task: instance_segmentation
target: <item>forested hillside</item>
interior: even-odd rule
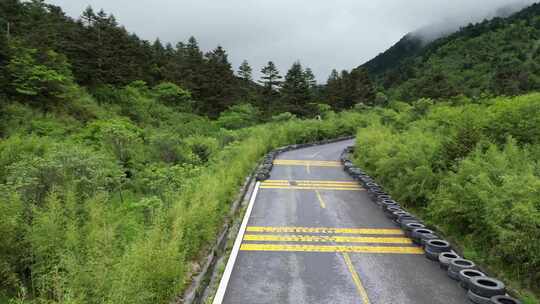
[[[181,294],[197,267],[197,261],[215,238],[238,188],[263,154],[276,146],[352,134],[362,118],[358,113],[336,114],[333,110],[351,106],[360,101],[369,102],[363,88],[371,84],[366,73],[354,73],[338,80],[348,85],[337,90],[339,94],[353,94],[348,102],[322,103],[323,88],[315,83],[313,72],[296,61],[283,77],[271,61],[262,70],[263,77],[258,81],[252,78],[252,68],[246,61],[234,72],[222,47],[203,53],[194,37],[176,45],[144,41],[120,26],[112,15],[87,9],[78,21],[66,16],[60,8],[40,1],[0,1],[0,303],[166,303]],[[298,120],[316,116],[324,120]]]
[[[261,80],[252,79],[252,68],[246,60],[239,68],[236,74],[228,59],[227,52],[220,46],[206,52],[200,49],[194,37],[174,45],[157,40],[153,42],[143,40],[120,25],[113,15],[87,8],[77,21],[65,15],[61,8],[36,0],[25,2],[18,0],[7,0],[0,3],[0,69],[2,80],[2,95],[20,99],[37,95],[54,95],[55,99],[61,99],[62,88],[72,82],[85,87],[93,94],[99,97],[109,94],[111,87],[125,86],[135,81],[143,81],[151,87],[167,81],[189,91],[194,100],[193,112],[214,118],[231,106],[241,103],[248,103],[258,108],[269,116],[283,111],[302,116],[316,115],[317,109],[315,102],[321,103],[325,94],[317,84],[311,70],[296,62],[283,77],[271,60],[261,70],[263,76]],[[372,86],[368,77],[345,77],[348,90],[361,92],[365,85]],[[336,108],[353,105],[359,102],[370,102],[370,95],[344,96],[344,92],[338,92],[342,98],[350,98],[345,102],[338,101],[330,105]]]
[[[507,18],[496,18],[463,27],[460,31],[422,46],[419,40],[412,35],[406,36],[389,50],[363,65],[370,73],[380,87],[387,91],[392,97],[410,101],[421,97],[444,98],[462,94],[472,97],[484,94],[493,95],[515,95],[534,90],[539,90],[540,84],[540,4],[535,4]]]
[[[485,95],[515,95],[539,90],[540,5],[535,5],[507,19],[500,18],[465,27],[461,31],[424,46],[411,35],[366,65],[347,71],[332,71],[326,85],[317,84],[311,70],[297,61],[283,75],[271,60],[261,68],[262,79],[253,79],[253,68],[247,61],[233,68],[223,47],[203,52],[193,37],[177,44],[145,41],[121,26],[111,14],[87,8],[79,19],[68,18],[60,8],[40,1],[2,0],[0,10],[0,303],[168,303],[183,292],[205,250],[215,239],[240,185],[265,153],[278,146],[358,133],[356,162],[371,173],[396,196],[430,221],[437,222],[448,236],[519,289],[540,294],[537,283],[540,278],[539,231],[540,96],[534,93],[515,98],[491,97]],[[531,294],[527,303],[537,303]]]

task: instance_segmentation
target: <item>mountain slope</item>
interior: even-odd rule
[[[422,47],[421,40],[409,34],[387,51],[361,66],[367,68],[378,85],[387,89],[392,96],[406,100],[413,100],[421,97],[442,98],[464,94],[468,96],[478,96],[485,93],[490,94],[515,95],[540,89],[540,67],[539,63],[540,35],[540,4],[535,4],[507,18],[496,18],[464,27],[455,33],[436,40]]]

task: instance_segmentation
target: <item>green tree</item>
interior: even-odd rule
[[[38,54],[37,49],[30,49],[22,47],[13,47],[12,52],[15,54],[8,63],[7,68],[10,80],[10,86],[17,95],[31,97],[42,102],[59,100],[62,96],[72,84],[72,77],[70,67],[65,57],[53,51],[49,51],[45,54]]]
[[[205,55],[206,60],[207,60],[203,70],[200,97],[202,100],[202,111],[210,116],[215,117],[221,112],[228,108],[233,102],[235,95],[235,91],[237,83],[231,65],[228,60],[228,56],[225,50],[220,45],[218,47]]]
[[[238,129],[255,125],[258,121],[259,116],[260,114],[258,109],[250,104],[242,104],[238,105],[235,105],[220,114],[218,121],[218,125],[224,128],[231,129]]]
[[[7,38],[7,34],[0,31],[0,85],[1,87],[5,87],[7,85],[6,82],[7,75],[6,74],[5,68],[9,60],[9,56],[8,51],[9,51]]]
[[[252,69],[247,61],[248,60],[244,60],[240,66],[238,72],[238,74],[242,80],[248,83],[252,81]]]
[[[160,101],[168,105],[181,110],[188,112],[191,110],[193,102],[190,92],[181,88],[173,83],[168,82],[164,82],[157,85],[153,88],[153,93],[156,98]]]
[[[357,68],[352,70],[346,82],[346,87],[347,89],[345,103],[345,108],[349,108],[358,103],[364,103],[370,105],[374,105],[375,95],[375,89],[373,84],[368,74],[367,69],[363,68]]]
[[[281,93],[282,93],[283,105],[286,109],[288,111],[294,114],[304,116],[309,114],[309,110],[307,106],[311,99],[310,87],[303,69],[300,62],[295,62],[288,71],[283,82]]]
[[[261,77],[262,80],[258,81],[265,87],[266,92],[272,92],[277,88],[280,86],[281,82],[282,76],[280,76],[278,69],[272,61],[269,61],[266,66],[261,69],[261,73],[263,74]]]
[[[306,68],[304,72],[304,75],[306,79],[306,81],[310,89],[312,90],[316,88],[317,84],[315,76],[310,68]]]
[[[342,82],[339,74],[337,70],[333,69],[330,75],[324,88],[324,94],[326,101],[336,109],[340,107],[339,103],[340,103],[342,98],[341,95],[341,91]]]

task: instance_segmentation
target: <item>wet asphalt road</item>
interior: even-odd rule
[[[354,142],[346,141],[287,152],[279,155],[269,180],[262,184],[254,203],[248,226],[225,293],[223,303],[233,304],[292,303],[342,303],[405,304],[468,303],[465,292],[434,263],[424,257],[421,250],[410,242],[370,199],[367,194],[358,187],[336,162],[344,148]]]

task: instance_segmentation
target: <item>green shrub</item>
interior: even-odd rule
[[[181,110],[185,112],[191,112],[193,105],[193,101],[190,92],[172,83],[168,82],[164,82],[157,85],[151,90],[156,99],[164,103],[173,107]]]
[[[234,105],[227,110],[221,113],[216,123],[221,127],[228,129],[238,129],[247,127],[252,126],[258,122],[260,113],[259,114],[259,109],[250,104],[242,104],[238,105]]]
[[[506,270],[510,270],[516,277],[525,278],[529,285],[540,280],[540,243],[536,241],[540,239],[540,180],[535,162],[526,150],[519,148],[514,140],[510,140],[502,150],[492,144],[485,152],[479,149],[462,161],[456,173],[451,173],[441,181],[441,186],[433,196],[429,211],[435,221],[450,233],[464,239],[474,239],[473,244],[486,260],[497,263],[504,261],[502,265]]]
[[[49,98],[56,99],[61,98],[63,94],[67,91],[68,87],[73,85],[73,77],[71,73],[70,66],[64,56],[53,51],[49,51],[43,56],[38,56],[37,50],[13,46],[12,54],[14,54],[6,67],[11,77],[11,86],[15,92],[23,96],[31,96],[43,101]]]
[[[289,112],[284,112],[277,115],[272,116],[271,121],[274,122],[282,122],[292,120],[297,118],[296,115],[293,114]]]

